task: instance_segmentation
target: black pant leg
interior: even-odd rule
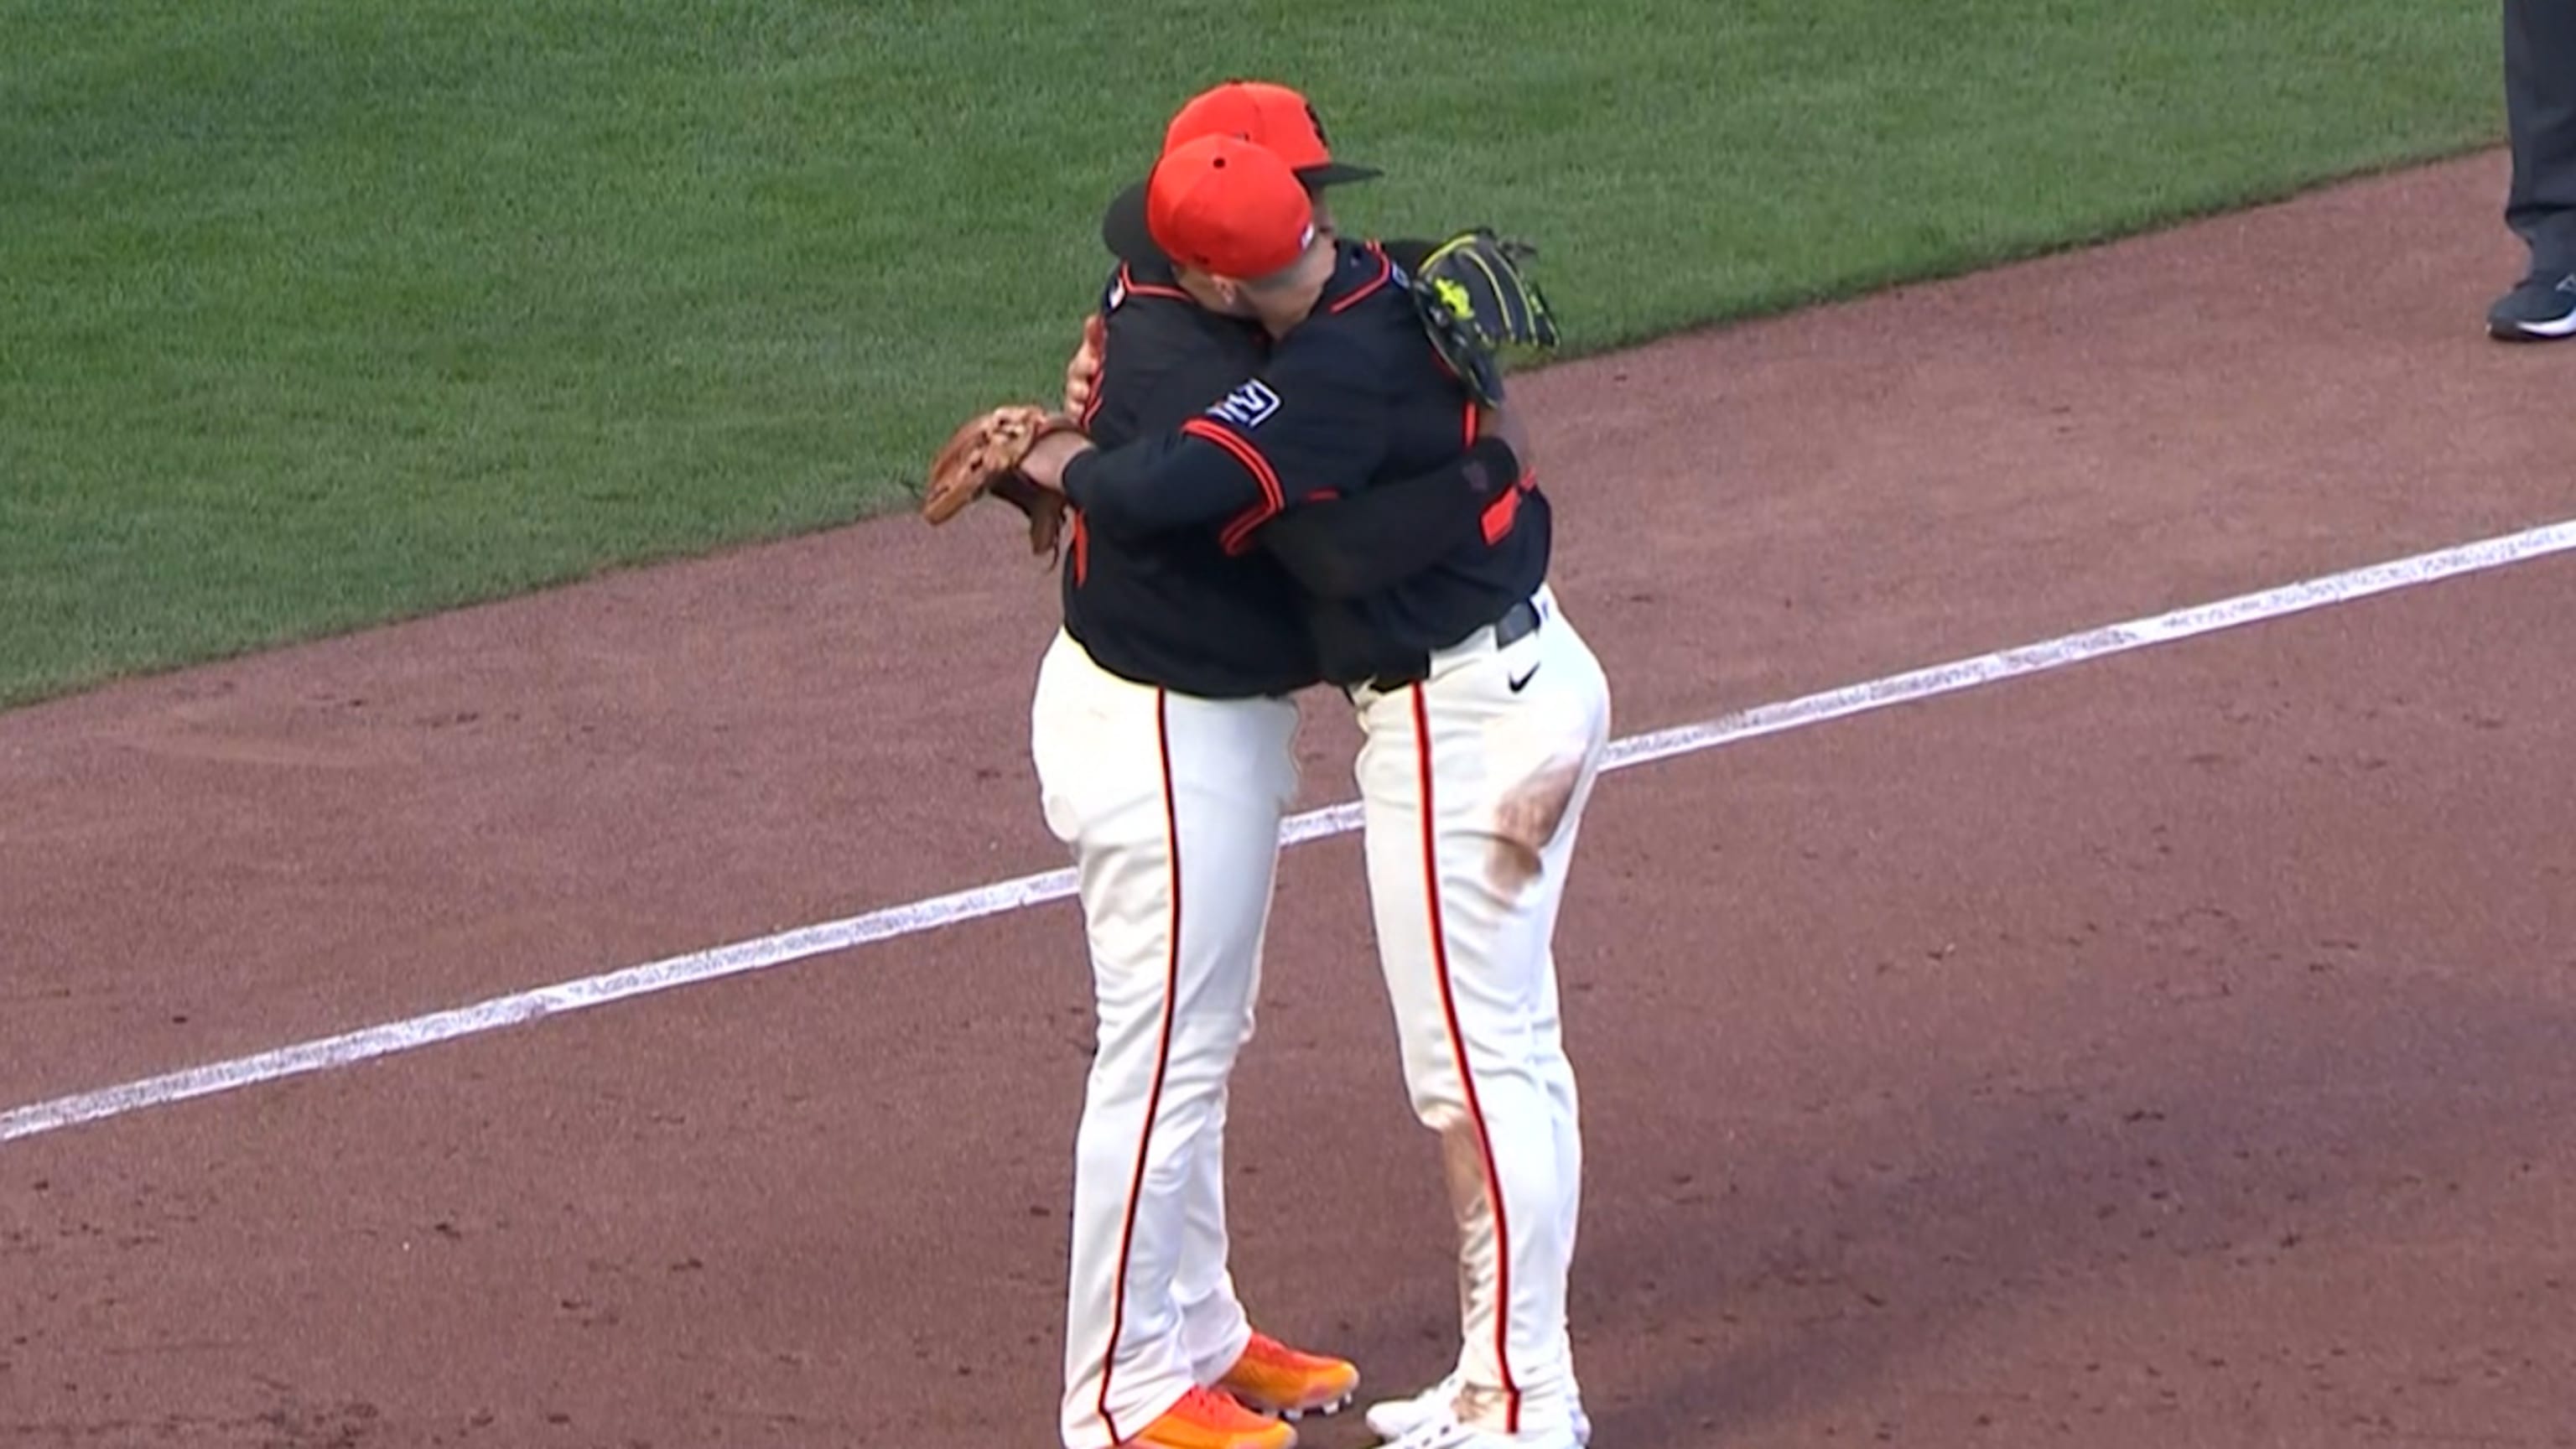
[[[2576,272],[2576,0],[2503,0],[2503,43],[2506,103],[2513,165],[2506,211],[2507,225],[2531,245],[2534,272]]]

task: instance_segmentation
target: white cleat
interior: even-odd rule
[[[1579,1442],[1568,1430],[1508,1434],[1465,1425],[1452,1417],[1444,1417],[1425,1423],[1401,1438],[1388,1442],[1384,1449],[1575,1449]]]
[[[1462,1383],[1454,1371],[1450,1376],[1409,1398],[1372,1403],[1363,1415],[1370,1430],[1386,1445],[1409,1449],[1479,1449],[1546,1445],[1546,1438],[1515,1437],[1471,1429],[1456,1421],[1454,1404]],[[1588,1449],[1592,1426],[1579,1400],[1570,1407],[1572,1443],[1578,1449]],[[1467,1438],[1422,1440],[1413,1436],[1444,1427]]]

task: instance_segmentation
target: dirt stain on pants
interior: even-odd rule
[[[1471,1246],[1480,1234],[1491,1234],[1495,1218],[1488,1169],[1480,1133],[1471,1114],[1457,1113],[1439,1127],[1446,1183],[1459,1235],[1458,1270],[1462,1322],[1467,1315],[1475,1292],[1477,1273]]]
[[[1558,834],[1581,776],[1582,764],[1579,758],[1552,763],[1506,793],[1498,805],[1494,822],[1495,840],[1488,868],[1489,881],[1500,891],[1514,894],[1536,879],[1541,872],[1543,852]]]

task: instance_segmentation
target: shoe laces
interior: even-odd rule
[[[1231,1395],[1203,1385],[1194,1385],[1185,1392],[1175,1408],[1192,1417],[1216,1424],[1238,1423],[1261,1419]]]
[[[1273,1337],[1256,1330],[1251,1333],[1242,1357],[1285,1366],[1294,1366],[1319,1362],[1319,1356],[1294,1349]]]

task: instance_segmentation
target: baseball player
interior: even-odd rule
[[[1506,441],[1491,440],[1462,457],[1434,458],[1424,477],[1305,513],[1254,551],[1228,551],[1212,531],[1100,535],[1075,513],[1061,581],[1063,627],[1043,658],[1032,706],[1032,747],[1049,828],[1075,849],[1095,983],[1098,1035],[1077,1141],[1060,1432],[1067,1448],[1280,1449],[1296,1437],[1283,1418],[1341,1406],[1359,1377],[1348,1361],[1296,1350],[1253,1330],[1228,1274],[1223,1145],[1230,1067],[1250,1034],[1281,819],[1295,789],[1293,694],[1321,677],[1290,566],[1321,588],[1360,592],[1421,568],[1479,528],[1482,513],[1524,466]],[[1152,259],[1122,266],[1107,285],[1077,413],[1095,438],[1114,442],[1168,431],[1201,412],[1261,364],[1268,336],[1254,323],[1202,310]],[[1308,144],[1304,179],[1313,186],[1375,174],[1332,162],[1303,98],[1281,88],[1232,86],[1197,99],[1172,122],[1172,134],[1243,121],[1249,111],[1293,120]]]
[[[2529,245],[2530,267],[2522,282],[2492,304],[2488,317],[2490,335],[2502,341],[2537,341],[2576,338],[2576,4],[2568,0],[2504,0],[2503,50],[2512,171],[2505,216],[2508,226]]]
[[[1472,536],[1428,568],[1355,599],[1307,598],[1322,673],[1349,694],[1365,736],[1357,766],[1374,918],[1408,1086],[1418,1117],[1440,1136],[1460,1233],[1463,1343],[1455,1380],[1414,1399],[1380,1406],[1402,1449],[1570,1449],[1584,1441],[1564,1310],[1581,1164],[1573,1077],[1562,1043],[1551,941],[1577,831],[1607,744],[1611,703],[1604,673],[1547,588],[1551,507],[1530,476],[1496,495]],[[1454,460],[1478,433],[1474,404],[1428,343],[1403,275],[1382,250],[1318,234],[1310,201],[1286,159],[1234,135],[1210,135],[1167,150],[1147,180],[1140,235],[1111,236],[1121,254],[1167,254],[1183,288],[1211,309],[1253,317],[1275,341],[1261,372],[1181,427],[1104,451],[1076,432],[1042,437],[1018,466],[1027,479],[1065,495],[1095,540],[1215,535],[1237,554],[1337,493],[1364,502],[1378,483]]]

